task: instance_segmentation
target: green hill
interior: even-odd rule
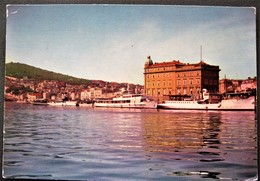
[[[18,78],[28,77],[28,79],[41,80],[54,80],[64,82],[71,84],[77,85],[82,84],[86,84],[84,85],[91,83],[91,80],[77,78],[70,76],[57,73],[50,71],[45,70],[38,68],[25,64],[20,63],[16,63],[10,62],[12,63],[7,63],[5,67],[6,67],[6,75],[9,76],[13,77]]]

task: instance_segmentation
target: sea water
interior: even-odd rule
[[[257,176],[257,132],[255,116],[255,112],[195,111],[178,111],[174,110],[103,108],[81,107],[66,107],[36,106],[28,104],[21,104],[6,102],[5,107],[4,134],[3,167],[3,174],[5,178],[33,179],[88,180],[212,180],[216,179],[229,180],[243,180]]]

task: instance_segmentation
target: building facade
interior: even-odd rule
[[[219,66],[210,65],[202,61],[195,64],[183,63],[179,61],[174,60],[169,62],[153,63],[153,62],[150,56],[148,56],[144,66],[144,91],[146,95],[159,99],[161,101],[168,95],[189,95],[199,99],[201,97],[202,89],[206,89],[210,92],[218,93],[219,87]]]
[[[246,78],[248,79],[228,79],[226,78],[219,80],[219,93],[223,94],[224,93],[231,93],[244,92],[252,90],[256,90],[257,86],[257,78],[255,77],[251,78],[251,77]]]

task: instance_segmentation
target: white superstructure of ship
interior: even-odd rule
[[[118,108],[143,108],[156,109],[157,107],[157,102],[152,99],[147,97],[140,94],[126,94],[119,97],[114,98],[110,99],[101,99],[95,100],[94,106],[97,107]]]
[[[77,101],[54,101],[47,103],[51,106],[78,106],[79,105]]]

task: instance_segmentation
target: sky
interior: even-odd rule
[[[13,62],[25,63],[40,68],[80,78],[119,82],[125,82],[139,84],[143,84],[144,80],[143,74],[144,70],[144,64],[149,54],[154,62],[165,62],[175,60],[179,60],[184,63],[197,63],[201,60],[200,49],[202,45],[202,58],[205,63],[219,66],[221,70],[219,74],[220,78],[243,79],[256,76],[256,34],[255,9],[248,7],[217,7],[195,6],[155,5],[8,5],[6,9],[7,13],[6,38],[6,63]]]

